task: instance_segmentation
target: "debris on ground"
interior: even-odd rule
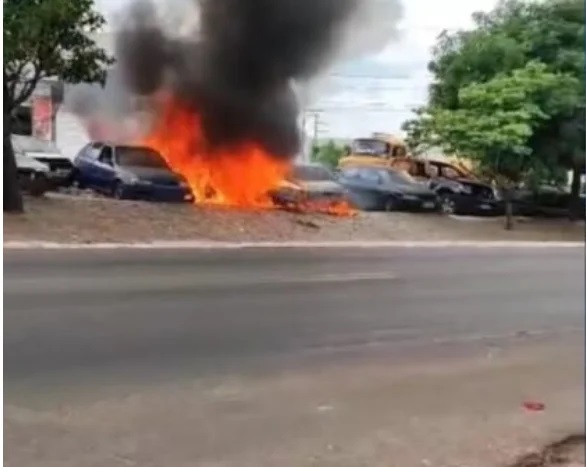
[[[586,436],[583,434],[575,434],[566,437],[547,446],[539,452],[535,453],[531,453],[522,457],[509,467],[584,467],[585,461]]]
[[[541,402],[535,401],[523,401],[523,406],[526,410],[531,411],[541,411],[545,410],[545,404]]]
[[[208,207],[189,204],[171,204],[113,200],[94,196],[69,196],[64,194],[37,199],[25,198],[25,215],[4,214],[4,241],[40,241],[84,243],[103,242],[197,241],[365,241],[498,241],[509,240],[532,241],[584,241],[584,225],[563,220],[539,220],[517,225],[514,231],[505,231],[499,218],[480,223],[466,223],[435,214],[359,212],[352,217],[292,213],[279,210],[246,210],[222,207]]]

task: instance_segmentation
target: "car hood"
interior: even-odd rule
[[[18,169],[25,169],[34,170],[40,172],[47,172],[50,170],[47,164],[41,162],[33,158],[23,154],[15,153],[15,158],[16,164]]]
[[[182,177],[179,175],[167,169],[163,168],[135,167],[125,167],[124,170],[142,180],[154,183],[161,183],[165,184],[172,183],[178,183],[182,181]]]
[[[58,152],[51,152],[31,151],[27,151],[25,150],[24,152],[28,157],[44,159],[61,160],[68,160],[70,159],[66,156]]]

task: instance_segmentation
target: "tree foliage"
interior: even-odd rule
[[[105,23],[103,16],[94,9],[94,0],[4,0],[4,73],[9,89],[10,105],[17,106],[28,99],[41,79],[49,77],[57,77],[71,83],[104,81],[105,77],[105,67],[111,63],[111,59],[102,48],[98,47],[90,35],[99,31]]]
[[[429,67],[434,79],[429,91],[428,105],[416,111],[416,118],[404,124],[410,146],[416,148],[437,145],[454,152],[471,157],[501,177],[515,182],[538,173],[545,177],[564,168],[580,172],[584,170],[585,153],[584,114],[584,2],[580,0],[547,0],[540,2],[517,0],[504,0],[490,13],[477,13],[473,16],[475,27],[471,30],[440,34]]]
[[[331,140],[323,144],[317,144],[312,147],[312,151],[311,158],[313,162],[320,163],[332,169],[336,168],[340,159],[345,156],[345,148],[342,146],[337,144],[332,140]]]
[[[3,77],[4,115],[4,164],[5,170],[4,181],[5,211],[22,211],[22,202],[17,186],[14,156],[10,142],[11,118],[14,111],[30,97],[42,79],[52,77],[58,78],[70,83],[87,82],[99,82],[105,80],[105,69],[112,61],[105,51],[96,44],[91,35],[99,31],[105,23],[103,16],[95,10],[93,0],[4,0],[4,29],[3,33],[4,47]]]

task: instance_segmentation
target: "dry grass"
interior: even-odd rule
[[[584,223],[571,223],[565,220],[541,220],[519,221],[514,232],[504,232],[502,219],[458,220],[434,214],[382,213],[360,213],[352,218],[339,218],[315,214],[297,214],[278,211],[250,211],[181,205],[169,205],[61,196],[26,200],[26,215],[4,215],[4,240],[9,241],[36,240],[85,243],[96,242],[140,242],[158,240],[272,241],[287,240],[319,241],[376,240],[555,240],[584,241]]]

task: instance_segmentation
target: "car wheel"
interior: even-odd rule
[[[391,197],[390,197],[385,201],[384,210],[387,212],[392,212],[397,210],[397,202],[395,198]]]
[[[113,185],[112,187],[111,194],[113,198],[122,200],[126,198],[126,192],[124,186],[121,181],[116,181]]]
[[[447,194],[445,194],[440,196],[440,207],[443,214],[450,215],[455,214],[456,210],[455,202],[451,196]]]
[[[33,172],[30,177],[29,194],[33,197],[40,197],[44,195],[49,189],[49,181],[45,175],[45,174],[37,172]]]
[[[67,185],[65,186],[69,186],[77,188],[83,191],[86,187],[84,183],[82,182],[81,177],[79,170],[75,169],[74,168],[68,178]]]

